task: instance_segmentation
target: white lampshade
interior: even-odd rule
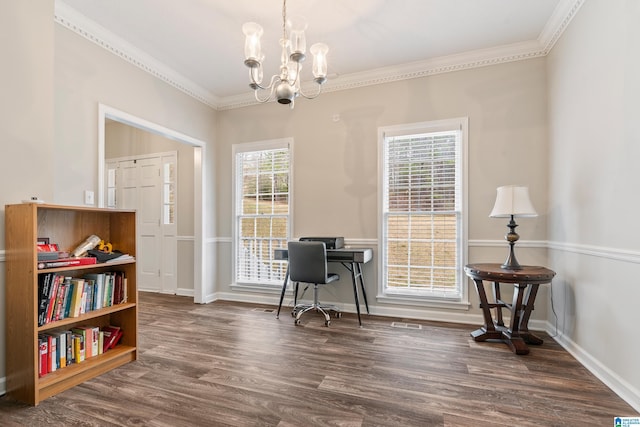
[[[534,217],[538,215],[530,200],[528,187],[512,185],[507,186],[502,186],[497,188],[497,195],[494,207],[489,216],[492,217],[509,217],[512,215],[516,217]]]

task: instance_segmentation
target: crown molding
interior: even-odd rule
[[[542,45],[545,55],[549,53],[555,45],[555,44],[566,29],[571,21],[575,16],[585,0],[561,0],[543,29],[538,38],[539,43]]]
[[[217,109],[220,99],[207,90],[201,87],[171,68],[129,43],[65,4],[55,1],[54,21],[59,24],[132,64],[168,84],[212,108]]]
[[[361,72],[343,75],[328,81],[323,88],[323,92],[331,92],[406,80],[450,72],[487,66],[533,58],[545,55],[538,41],[524,42],[441,57]],[[218,106],[219,110],[234,109],[250,105],[259,104],[252,93],[221,98]]]
[[[405,80],[535,58],[545,56],[550,52],[582,5],[585,0],[561,0],[537,39],[529,41],[473,51],[362,72],[343,75],[330,80],[323,86],[323,92],[332,92]],[[55,1],[55,22],[74,32],[199,101],[217,110],[229,110],[259,104],[252,92],[224,97],[217,97],[209,91],[197,85],[179,73],[130,44],[66,5]],[[303,84],[303,89],[312,90],[313,83]]]

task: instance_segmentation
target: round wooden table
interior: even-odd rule
[[[484,325],[470,334],[477,341],[485,341],[491,339],[496,339],[505,342],[514,353],[521,355],[530,353],[527,344],[541,345],[544,341],[528,330],[528,324],[539,285],[551,282],[556,273],[544,267],[536,266],[522,266],[520,270],[503,269],[500,264],[487,263],[483,264],[470,264],[465,266],[465,272],[474,282],[477,290],[484,319]],[[506,303],[501,299],[500,288],[500,283],[514,284],[513,303]],[[483,281],[494,282],[493,290],[494,302],[489,302],[485,290]],[[505,308],[511,311],[510,319],[508,327],[504,324],[502,312]],[[496,308],[496,320],[492,318],[491,308]]]

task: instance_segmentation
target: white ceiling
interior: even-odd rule
[[[308,22],[307,45],[320,41],[329,45],[329,79],[324,90],[336,90],[546,55],[584,0],[287,0],[287,17],[304,16]],[[248,69],[244,65],[244,37],[241,27],[244,22],[255,21],[264,27],[262,46],[265,53],[265,80],[278,70],[282,15],[282,0],[56,0],[56,21],[170,83],[215,108],[230,108],[251,103],[253,96],[248,86]],[[308,63],[303,73],[303,80],[311,80]]]

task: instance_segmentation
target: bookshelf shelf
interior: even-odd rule
[[[64,272],[72,270],[77,271],[90,270],[92,271],[97,269],[95,268],[106,267],[111,269],[117,266],[135,263],[135,260],[128,260],[124,261],[111,261],[107,263],[100,263],[87,265],[64,267],[58,267],[52,268],[38,269],[38,274],[52,273],[57,272]]]
[[[37,384],[37,389],[41,401],[69,388],[79,384],[98,375],[135,360],[136,356],[136,348],[124,345],[118,345],[118,346],[100,355],[91,358],[82,363],[67,366],[40,378]]]
[[[115,313],[119,311],[133,309],[137,304],[129,303],[123,303],[112,306],[88,312],[77,317],[73,317],[67,318],[43,325],[38,327],[38,332],[41,333],[46,331],[58,329],[65,326],[80,324],[84,324],[91,319],[95,319]]]
[[[70,252],[90,235],[94,234],[113,244],[114,248],[135,257],[136,250],[135,211],[53,205],[47,204],[25,203],[5,206],[6,278],[5,282],[6,342],[6,389],[8,397],[34,405],[45,399],[117,367],[137,359],[137,330],[138,314],[135,260],[129,260],[78,266],[51,268],[38,270],[36,242],[45,237],[58,244],[61,249]],[[127,279],[126,302],[88,312],[77,317],[71,317],[38,326],[38,308],[39,304],[38,281],[40,275],[52,273],[62,273],[66,276],[81,277],[85,274],[115,271],[123,271]],[[39,378],[39,357],[38,334],[63,331],[79,326],[96,326],[101,328],[110,325],[119,326],[124,333],[119,345],[103,353],[86,359],[82,363],[68,365]]]

